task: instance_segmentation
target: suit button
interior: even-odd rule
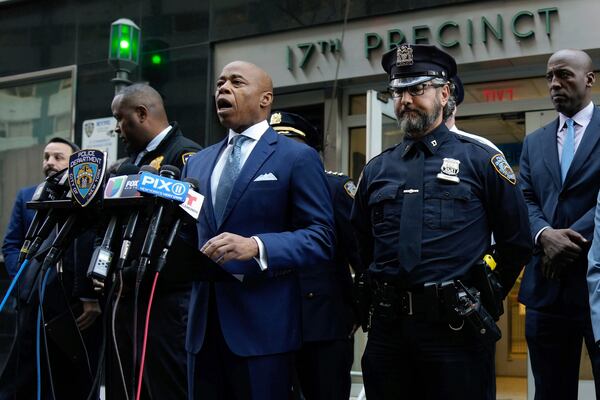
[[[315,297],[315,293],[314,292],[310,292],[306,294],[306,298],[311,299]]]

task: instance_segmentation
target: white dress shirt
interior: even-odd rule
[[[593,102],[590,102],[587,106],[574,115],[571,119],[574,121],[574,147],[575,155],[585,131],[593,116],[594,106]],[[569,118],[559,112],[559,121],[557,135],[557,148],[560,163],[562,160],[562,150],[567,131],[566,120]]]
[[[135,165],[139,165],[143,157],[148,153],[156,149],[158,146],[166,136],[171,129],[173,127],[169,125],[163,130],[149,142],[144,150],[140,151],[135,160]]]
[[[233,137],[240,134],[248,137],[252,140],[247,140],[243,142],[241,148],[240,171],[259,140],[269,127],[269,124],[265,120],[248,128],[239,134],[230,129],[228,133],[228,143],[224,150],[221,154],[215,166],[211,176],[211,194],[213,207],[215,202],[218,184],[227,159],[233,149]],[[264,245],[257,236],[251,236],[257,242],[259,249],[259,257],[254,257],[262,271],[268,267],[267,261],[267,257]]]

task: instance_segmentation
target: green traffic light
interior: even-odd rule
[[[125,50],[129,48],[130,44],[129,40],[121,40],[120,43],[120,48]]]
[[[162,63],[162,59],[161,55],[157,54],[153,54],[155,55],[152,55],[151,60],[152,64],[156,65],[160,65]]]

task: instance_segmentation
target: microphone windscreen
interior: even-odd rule
[[[145,165],[141,167],[140,167],[139,171],[140,173],[145,172],[151,173],[156,175],[158,174],[158,170],[155,168],[149,165]]]
[[[160,176],[167,176],[171,178],[172,179],[179,179],[181,173],[180,169],[174,166],[170,165],[165,165],[161,168],[160,172]],[[167,174],[169,175],[165,175],[165,173]]]
[[[189,183],[191,188],[194,190],[198,190],[200,184],[199,180],[196,179],[192,177],[187,177],[182,181]]]
[[[118,169],[115,174],[116,176],[129,175],[133,175],[137,174],[140,170],[140,168],[134,164],[128,163],[123,163]]]

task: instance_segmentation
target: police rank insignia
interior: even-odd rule
[[[271,116],[269,124],[271,125],[276,124],[280,124],[282,119],[282,117],[281,113],[276,112],[278,113],[273,113]]]
[[[491,162],[497,172],[501,176],[509,182],[514,185],[516,184],[516,176],[514,172],[505,158],[503,154],[498,153],[491,158]]]
[[[411,46],[406,44],[402,44],[401,46],[397,47],[396,56],[396,66],[405,66],[414,64],[413,55],[413,50]]]
[[[152,160],[149,164],[152,167],[158,170],[160,170],[161,165],[164,159],[164,156],[161,155]]]
[[[344,188],[346,192],[350,197],[354,199],[357,189],[357,187],[353,181],[351,179],[344,184]]]
[[[104,178],[106,167],[106,153],[99,150],[93,150],[85,149],[74,153],[70,156],[68,169],[69,185],[74,198],[83,207],[87,206],[92,201],[102,185]]]
[[[459,183],[461,181],[458,177],[460,161],[455,159],[449,158],[443,158],[443,163],[441,167],[441,172],[437,174],[437,178],[443,180],[455,183]]]
[[[190,157],[196,153],[194,152],[187,152],[183,154],[182,154],[181,158],[182,160],[182,164],[185,165]]]

